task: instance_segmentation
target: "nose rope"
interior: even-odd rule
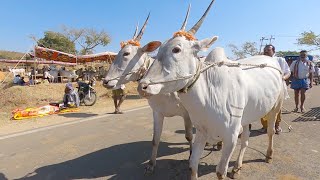
[[[138,69],[134,71],[130,71],[130,72],[114,78],[108,79],[108,81],[115,80],[117,79],[118,80],[122,77],[126,77],[128,75],[140,72],[145,65],[146,65],[147,69],[149,68],[150,64],[150,58],[152,57],[147,57],[144,61],[143,65]],[[141,75],[139,79],[138,80],[142,79],[142,78],[144,75],[145,74]]]

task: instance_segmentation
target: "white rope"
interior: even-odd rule
[[[147,68],[148,70],[151,64],[150,62],[152,58],[152,57],[147,56],[145,60],[144,61],[143,65],[138,69],[134,71],[130,71],[130,72],[114,78],[108,79],[109,81],[119,79],[122,77],[126,77],[126,76],[131,74],[138,73],[140,74],[141,70],[141,68],[143,68],[146,64],[147,66]],[[144,73],[143,76],[141,73],[141,77],[143,77]]]
[[[220,66],[224,65],[230,67],[239,67],[243,66],[254,67],[263,68],[267,67],[275,69],[278,71],[283,75],[282,70],[279,69],[273,66],[268,65],[267,63],[263,64],[245,64],[237,63],[232,63],[223,61],[216,63],[211,63],[205,62],[203,63],[208,65],[200,71],[203,72],[210,68],[211,67],[216,66]]]
[[[283,74],[281,70],[275,67],[271,66],[267,64],[249,64],[233,63],[222,61],[221,62],[215,63],[203,62],[206,66],[200,70],[200,74],[205,71],[209,69],[210,68],[215,66],[220,67],[224,65],[228,67],[237,67],[246,66],[250,67],[263,68],[267,67],[275,69],[281,73],[279,74]],[[190,75],[179,77],[175,79],[170,80],[156,81],[152,81],[148,84],[155,84],[166,83],[181,80],[187,79],[192,77],[196,77],[198,73],[198,71],[195,73]],[[193,81],[191,84],[194,83]],[[200,60],[199,61],[200,63]]]

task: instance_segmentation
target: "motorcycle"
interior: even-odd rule
[[[95,83],[94,81],[90,81],[89,83],[85,83],[85,82],[78,81],[78,93],[80,101],[80,105],[82,103],[86,105],[87,106],[91,106],[95,104],[97,99],[97,94],[94,88],[92,87],[96,84]]]

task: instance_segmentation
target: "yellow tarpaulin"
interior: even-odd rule
[[[13,117],[11,117],[15,120],[19,120],[31,118],[47,116],[47,115],[54,114],[70,112],[75,112],[79,111],[79,108],[68,108],[60,110],[59,107],[55,106],[47,105],[45,106],[44,106],[36,108],[18,109],[12,111]]]

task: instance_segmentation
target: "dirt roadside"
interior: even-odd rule
[[[102,115],[114,112],[114,107],[113,100],[111,97],[112,92],[103,87],[99,81],[95,88],[98,95],[98,100],[94,106],[80,106],[80,111],[78,112],[50,115],[42,117],[19,120],[10,120],[11,116],[11,111],[17,108],[24,109],[30,107],[38,107],[47,105],[51,102],[56,102],[62,100],[65,83],[43,84],[37,85],[33,87],[25,86],[4,86],[0,91],[0,136],[15,133],[47,126],[59,124],[66,122],[79,120],[84,118]],[[136,93],[137,84],[133,83],[129,83],[126,87],[127,99],[123,102],[122,109],[123,111],[148,105],[147,99],[143,99]]]

